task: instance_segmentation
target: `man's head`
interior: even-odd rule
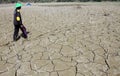
[[[16,9],[21,9],[22,5],[21,3],[16,3],[16,7],[15,5]]]

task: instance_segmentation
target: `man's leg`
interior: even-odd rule
[[[15,25],[14,31],[13,40],[16,41],[18,40],[18,36],[19,30],[19,25]]]
[[[25,27],[23,26],[25,25],[21,25],[20,28],[23,34],[23,37],[26,38],[27,38],[27,32]]]

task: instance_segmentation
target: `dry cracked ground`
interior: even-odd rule
[[[60,4],[54,3],[47,3],[43,4],[39,3],[34,4],[33,3],[31,7],[23,5],[21,12],[23,20],[23,22],[27,29],[30,33],[28,35],[28,39],[25,39],[21,37],[21,39],[16,42],[13,42],[13,33],[14,29],[13,24],[13,18],[14,4],[0,4],[0,76],[120,76],[120,3],[103,2],[99,3],[58,3]],[[21,34],[21,30],[20,33],[18,34]]]

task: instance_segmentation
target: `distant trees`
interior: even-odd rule
[[[90,2],[94,1],[98,2],[105,1],[120,1],[120,0],[20,0],[19,1],[26,2],[36,2],[34,3],[39,2],[85,2],[92,1]],[[17,2],[19,0],[4,0],[0,0],[0,3],[13,3]]]

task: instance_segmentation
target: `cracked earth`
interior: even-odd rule
[[[30,33],[28,35],[28,39],[21,38],[21,39],[16,42],[13,42],[12,38],[13,34],[13,13],[14,9],[13,4],[6,4],[8,5],[1,4],[0,7],[0,76],[120,76],[120,9],[120,3],[115,3],[105,2],[107,3],[102,2],[102,3],[62,3],[57,4],[53,3],[49,4],[41,4],[39,3],[35,4],[31,4],[34,5],[30,7],[24,6],[23,7],[21,11],[22,16],[24,25]]]

